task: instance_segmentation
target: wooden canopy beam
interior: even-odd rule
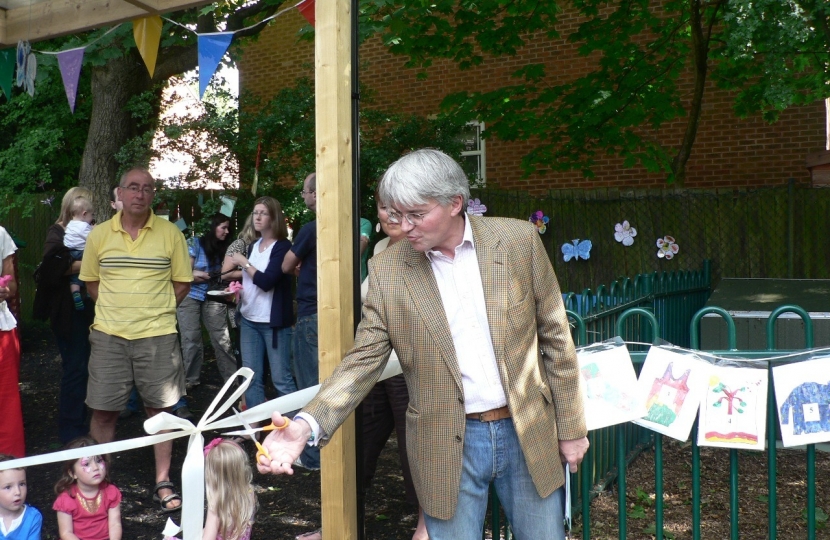
[[[352,181],[351,40],[351,0],[316,0],[315,49],[316,182],[317,205],[318,317],[319,372],[321,381],[329,376],[354,343],[353,270]],[[321,451],[321,491],[323,537],[352,540],[358,538],[357,519],[355,462],[355,434],[354,415],[351,415]]]
[[[0,48],[15,45],[21,40],[33,42],[89,30],[102,26],[111,25],[155,14],[177,11],[212,3],[204,0],[47,0],[43,1],[34,0],[24,6],[13,7],[0,11]]]

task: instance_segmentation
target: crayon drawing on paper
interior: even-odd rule
[[[830,441],[830,357],[773,367],[774,387],[783,444],[786,447]]]
[[[631,359],[626,346],[622,343],[619,347],[603,348],[590,347],[576,351],[579,359],[584,405],[588,430],[593,430],[634,420],[646,414],[644,404],[634,391],[636,387],[636,376]]]
[[[698,433],[698,445],[705,446],[757,450],[763,450],[765,446],[766,402],[768,383],[768,372],[763,369],[719,366],[712,366],[706,390],[701,402]]]
[[[644,397],[647,413],[635,423],[676,439],[683,441],[687,440],[698,409],[699,404],[706,385],[709,365],[690,354],[685,354],[662,347],[652,346],[645,360],[637,385],[637,392]]]

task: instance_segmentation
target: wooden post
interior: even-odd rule
[[[352,345],[354,337],[353,291],[352,166],[351,114],[351,29],[350,0],[316,0],[315,49],[316,163],[317,178],[318,336],[321,381],[329,376]],[[321,452],[322,523],[324,537],[348,540],[357,538],[354,420],[353,414]]]

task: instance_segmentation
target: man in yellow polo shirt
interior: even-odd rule
[[[114,440],[116,423],[134,384],[143,400],[148,417],[171,408],[185,392],[183,365],[176,327],[176,306],[188,295],[193,277],[185,239],[175,225],[154,215],[151,209],[154,193],[154,180],[147,170],[135,168],[124,174],[118,188],[118,197],[123,203],[123,210],[91,231],[88,237],[79,278],[86,283],[88,292],[96,304],[94,321],[90,334],[89,378],[86,403],[92,411],[90,435],[102,444]],[[155,445],[156,484],[153,495],[164,513],[179,510],[182,498],[176,493],[169,476],[172,453],[172,441]]]

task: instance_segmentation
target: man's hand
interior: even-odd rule
[[[589,447],[589,442],[586,436],[582,438],[574,440],[560,441],[559,446],[560,458],[563,463],[568,463],[570,472],[576,474],[578,467]]]
[[[272,421],[277,428],[287,425],[284,429],[274,429],[262,443],[271,457],[270,462],[266,456],[260,455],[257,464],[258,470],[262,473],[285,474],[293,474],[292,464],[300,455],[305,447],[312,432],[311,427],[307,422],[301,419],[294,421],[282,416],[279,412],[273,412]]]

